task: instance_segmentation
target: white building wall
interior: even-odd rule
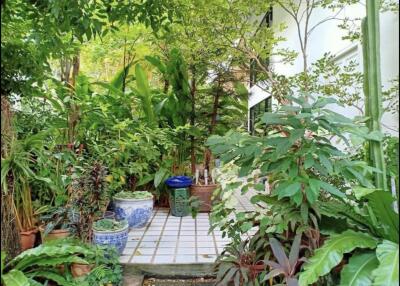
[[[338,62],[345,62],[350,59],[358,59],[360,71],[362,71],[362,49],[361,45],[353,43],[348,40],[342,40],[345,32],[337,27],[338,21],[332,20],[322,24],[314,30],[309,39],[308,50],[308,65],[323,57],[324,53],[328,52],[337,56]],[[398,14],[391,12],[386,12],[380,15],[381,43],[381,69],[382,83],[384,88],[388,87],[391,80],[398,77],[399,73],[399,18]],[[271,61],[273,68],[277,73],[289,76],[303,71],[303,62],[300,50],[300,45],[296,26],[291,16],[280,7],[274,7],[273,12],[273,25],[277,26],[281,23],[286,23],[287,27],[280,35],[287,39],[280,44],[279,48],[287,48],[300,52],[294,64],[284,64],[280,62],[279,58],[272,58]],[[398,136],[398,114],[394,115],[385,113],[382,120],[384,131],[385,132]],[[345,7],[337,17],[341,18],[346,17],[352,17],[357,18],[365,16],[365,5],[358,4]],[[259,87],[253,86],[250,90],[249,109],[256,104],[268,97],[267,93],[263,92]],[[324,9],[316,9],[313,13],[309,28],[327,17],[334,15],[334,12]],[[355,108],[342,108],[334,105],[333,109],[349,117],[360,115],[360,111]]]

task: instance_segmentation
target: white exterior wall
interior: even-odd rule
[[[328,52],[337,56],[338,62],[344,62],[350,59],[357,59],[360,64],[360,71],[362,71],[362,49],[361,45],[353,43],[347,40],[341,40],[345,32],[337,27],[338,21],[332,20],[324,23],[314,30],[309,39],[308,48],[308,65],[323,57],[324,53]],[[392,12],[386,12],[380,16],[381,41],[381,69],[382,83],[385,89],[389,86],[390,79],[398,78],[399,72],[399,15]],[[280,48],[287,48],[300,52],[293,65],[280,63],[278,58],[272,58],[271,63],[273,68],[277,73],[289,76],[303,71],[303,63],[297,31],[296,25],[289,14],[279,7],[274,7],[273,12],[273,25],[278,25],[285,22],[288,28],[280,35],[287,39],[279,45]],[[398,115],[384,114],[382,119],[383,127],[383,131],[398,136]],[[356,4],[345,8],[338,17],[365,17],[365,5]],[[249,105],[249,109],[256,104],[269,96],[259,88],[254,85],[250,90]],[[313,13],[309,28],[323,19],[334,14],[332,11],[324,9],[316,9]],[[359,110],[355,108],[343,108],[336,105],[331,108],[344,115],[352,118],[357,115],[361,115]]]

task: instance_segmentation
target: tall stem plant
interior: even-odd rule
[[[367,0],[367,17],[363,21],[362,25],[363,41],[364,80],[365,108],[365,114],[368,118],[368,126],[371,132],[381,133],[382,102],[381,85],[379,37],[380,37],[379,28],[379,1],[371,0]],[[375,173],[375,181],[376,187],[387,191],[386,167],[385,166],[383,150],[381,141],[373,140],[368,140],[368,159],[369,163],[380,170],[381,170],[381,173]]]

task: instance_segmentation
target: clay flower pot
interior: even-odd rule
[[[34,247],[34,245],[36,238],[37,228],[33,228],[35,229],[20,232],[20,240],[21,250],[24,251],[28,249],[30,249]]]
[[[192,196],[194,196],[198,197],[201,203],[200,207],[199,212],[209,212],[211,211],[212,203],[211,198],[214,191],[218,186],[217,184],[201,185],[196,185],[194,184],[190,186],[190,191]]]
[[[72,263],[71,266],[71,272],[74,278],[85,276],[89,273],[90,273],[92,266],[88,264]]]
[[[64,229],[54,230],[49,233],[45,236],[43,227],[40,227],[42,242],[58,239],[60,239],[68,237],[70,235],[70,231],[68,229]]]

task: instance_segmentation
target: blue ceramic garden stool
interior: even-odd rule
[[[182,176],[169,177],[165,182],[169,189],[169,201],[171,213],[173,216],[180,217],[187,216],[190,211],[188,200],[189,202],[189,191],[188,187],[192,184],[192,180],[190,177]]]

